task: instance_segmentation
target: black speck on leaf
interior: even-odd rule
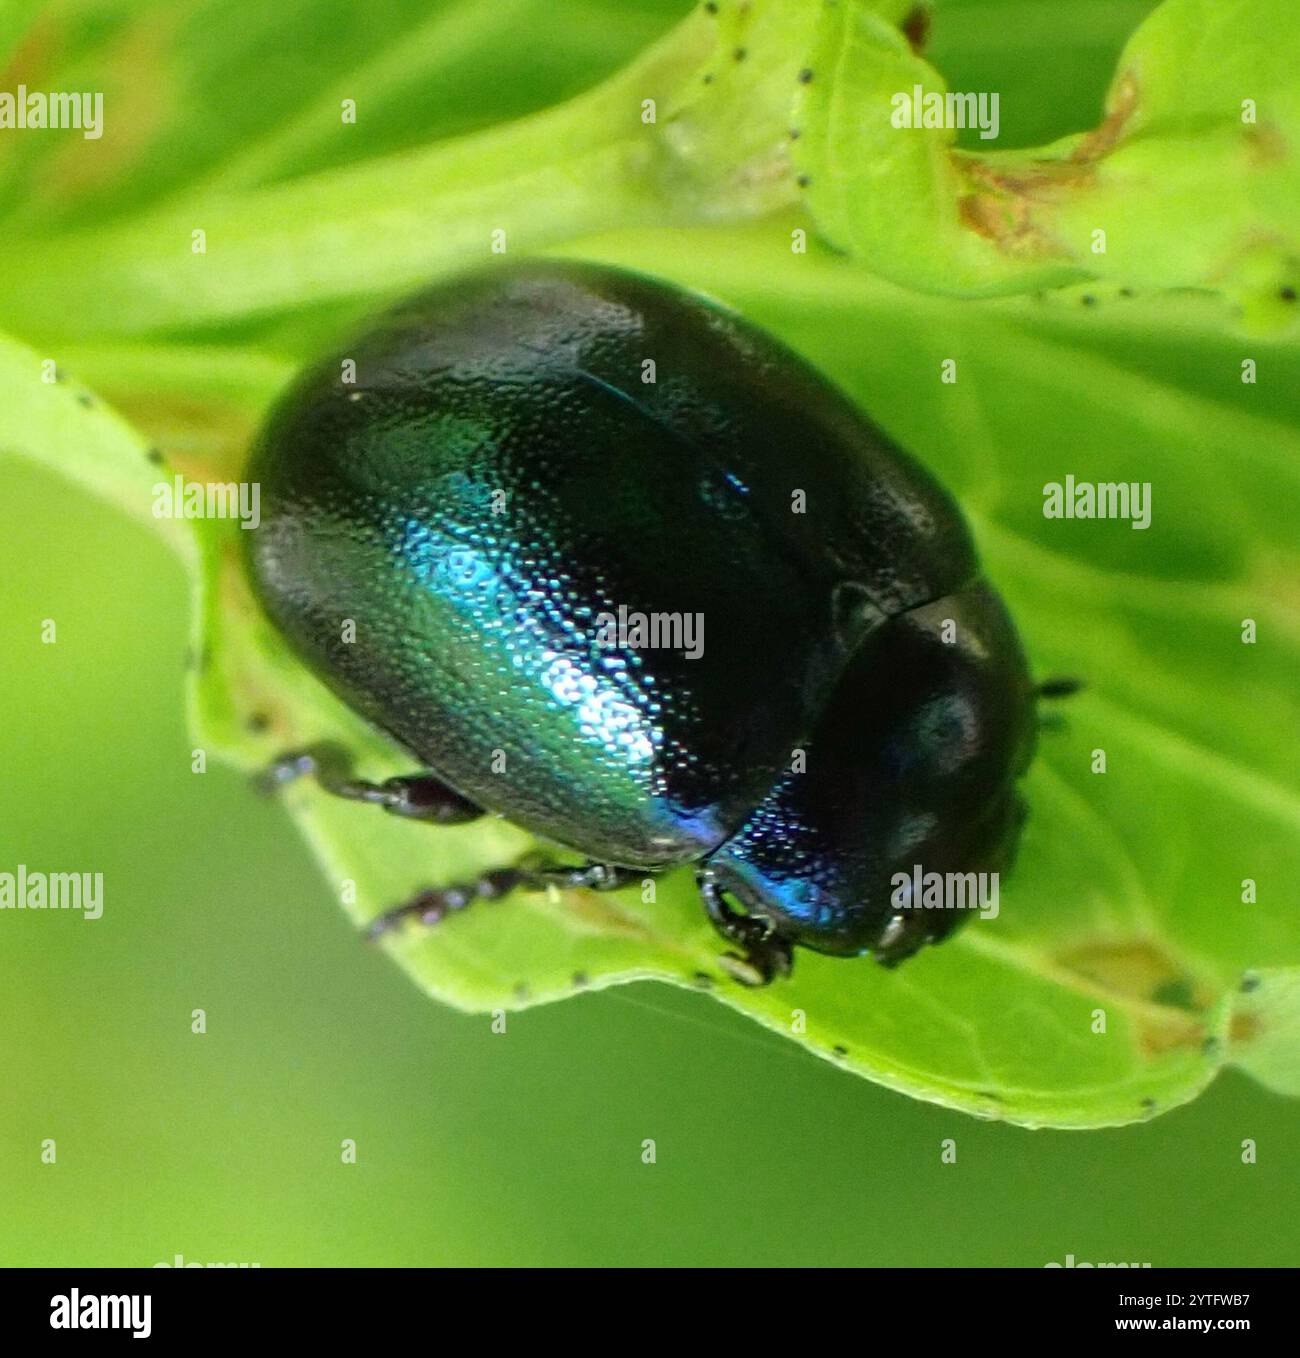
[[[930,14],[925,5],[915,5],[900,25],[902,33],[907,39],[914,54],[922,54],[928,41],[930,30]]]

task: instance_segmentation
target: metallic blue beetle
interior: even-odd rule
[[[999,871],[1011,860],[1023,815],[1015,784],[1034,748],[1034,691],[1013,623],[979,571],[969,534],[950,496],[810,366],[729,310],[642,276],[582,263],[532,262],[449,282],[402,304],[345,350],[303,374],[276,407],[254,450],[248,476],[262,486],[262,526],[249,537],[248,569],[263,607],[306,664],[352,707],[408,750],[423,772],[377,785],[353,780],[340,750],[289,752],[271,770],[276,781],[310,773],[329,789],[409,817],[447,823],[495,812],[589,861],[579,868],[504,867],[471,884],[428,892],[377,920],[375,932],[415,917],[429,924],[474,900],[548,882],[602,889],[682,864],[694,864],[708,914],[764,980],[789,971],[792,945],[894,963],[953,928],[956,913],[899,898],[898,874]],[[340,381],[342,359],[355,360],[356,384]]]

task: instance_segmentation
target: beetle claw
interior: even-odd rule
[[[760,979],[757,984],[764,987],[778,979],[784,979],[793,973],[793,945],[780,935],[772,934],[763,943],[750,947],[745,961],[758,972]]]
[[[777,932],[770,919],[758,914],[741,914],[728,904],[722,888],[709,870],[705,869],[698,874],[697,881],[710,920],[722,936],[742,948],[744,952],[724,954],[724,959],[738,964],[727,969],[742,984],[755,987],[762,986],[790,975],[793,967],[793,942]]]
[[[751,946],[745,953],[731,952],[723,954],[723,961],[729,974],[741,984],[749,988],[761,988],[791,975],[793,967],[793,950],[789,940],[774,935],[764,943]]]

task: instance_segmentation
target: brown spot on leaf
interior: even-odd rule
[[[1181,1009],[1196,1014],[1205,1013],[1215,997],[1158,942],[1144,939],[1097,940],[1067,948],[1056,955],[1059,964],[1102,986],[1105,990],[1128,999]]]
[[[1115,149],[1124,136],[1140,100],[1136,78],[1130,71],[1120,79],[1102,124],[1082,137],[1066,160],[1031,160],[1018,165],[985,161],[969,154],[954,153],[954,165],[971,190],[958,200],[959,219],[964,226],[989,241],[1006,254],[1019,259],[1068,258],[1070,253],[1055,236],[1050,225],[1050,211],[1068,192],[1086,185],[1095,175],[1097,162]]]
[[[100,72],[97,87],[104,95],[105,117],[103,135],[99,139],[68,138],[57,144],[41,174],[41,192],[48,201],[72,198],[109,187],[132,172],[168,126],[177,105],[175,59],[176,31],[187,16],[187,7],[179,6],[170,11],[165,7],[153,7],[145,18],[131,24],[96,58]]]
[[[1252,1011],[1237,1009],[1232,1016],[1229,1029],[1229,1040],[1234,1044],[1248,1042],[1258,1037],[1262,1029],[1258,1014]]]
[[[1280,163],[1286,159],[1287,143],[1276,127],[1256,125],[1244,128],[1248,156],[1255,167],[1263,167]]]
[[[998,246],[1005,253],[1022,258],[1065,257],[1066,251],[1044,225],[1042,207],[1058,202],[1067,188],[1078,186],[1092,175],[1090,169],[1068,161],[1060,162],[1039,161],[1013,168],[972,159],[963,161],[962,168],[973,191],[959,199],[958,208],[961,223]]]
[[[1139,92],[1136,78],[1130,70],[1120,80],[1101,124],[1082,138],[1071,154],[1071,159],[1076,162],[1089,162],[1097,160],[1113,151],[1125,134],[1128,125],[1139,104]]]
[[[1134,1022],[1136,1041],[1143,1054],[1152,1057],[1180,1049],[1201,1049],[1206,1040],[1205,1015],[1216,998],[1203,982],[1185,969],[1177,958],[1156,941],[1143,939],[1112,939],[1071,946],[1056,954],[1055,962],[1099,989],[1102,1008],[1108,995],[1126,1009]]]
[[[0,88],[11,91],[21,84],[36,88],[48,83],[48,74],[62,55],[66,34],[66,26],[55,21],[48,12],[34,22],[12,51],[9,61],[0,70]]]
[[[167,449],[171,462],[187,479],[199,481],[223,481],[238,480],[256,425],[249,411],[234,405],[171,393],[116,390],[108,383],[103,395],[138,427]]]
[[[994,198],[972,194],[961,197],[958,202],[959,217],[963,225],[988,240],[996,241],[1005,231],[1006,214]]]
[[[1139,1049],[1143,1055],[1153,1058],[1175,1051],[1189,1049],[1203,1049],[1205,1038],[1203,1025],[1189,1020],[1175,1021],[1155,1020],[1139,1015],[1136,1022],[1135,1035]]]

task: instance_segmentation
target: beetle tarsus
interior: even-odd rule
[[[440,923],[449,915],[462,910],[477,901],[499,899],[525,884],[530,875],[517,869],[506,868],[489,871],[471,883],[423,890],[409,901],[382,914],[369,923],[365,932],[368,940],[375,940],[398,929],[410,920],[428,928]]]
[[[631,869],[595,862],[591,862],[577,867],[555,867],[536,869],[532,874],[538,887],[557,886],[563,889],[584,889],[598,891],[615,890],[650,875],[646,870]]]
[[[710,872],[706,870],[698,874],[698,885],[710,920],[721,935],[741,948],[743,952],[728,955],[757,974],[758,980],[741,982],[760,986],[789,975],[793,965],[793,947],[791,942],[776,931],[770,921],[762,916],[738,912],[728,903],[724,891]]]
[[[448,915],[460,911],[479,900],[496,900],[517,890],[542,891],[554,886],[562,889],[615,890],[646,874],[639,871],[598,863],[588,863],[576,866],[534,867],[520,865],[490,870],[473,882],[423,890],[409,901],[378,916],[366,929],[366,938],[373,940],[395,931],[409,921],[428,927],[441,923]]]
[[[775,980],[787,977],[793,972],[793,945],[788,939],[773,933],[763,940],[750,943],[743,954],[727,954],[758,974],[754,981],[738,976],[742,984],[757,988],[765,986]]]
[[[262,791],[272,792],[302,777],[312,777],[325,792],[341,798],[380,806],[391,814],[405,818],[447,825],[467,823],[483,815],[483,810],[430,773],[395,777],[376,783],[351,777],[351,761],[343,748],[330,744],[321,744],[301,751],[287,753],[270,765],[257,780]]]

